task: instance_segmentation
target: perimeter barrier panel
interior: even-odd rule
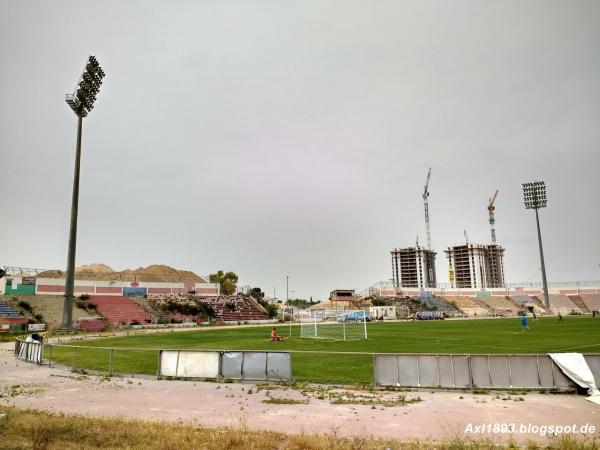
[[[563,389],[573,389],[575,385],[546,354],[527,354],[505,355],[495,354],[455,355],[407,354],[374,354],[374,380],[376,385],[410,387],[475,388],[517,388],[538,389],[542,388]],[[600,379],[600,355],[584,355],[598,383]]]
[[[196,378],[209,379],[224,378],[260,381],[291,381],[291,352],[250,351],[225,351],[183,350],[160,350],[159,376],[163,376],[183,378]]]

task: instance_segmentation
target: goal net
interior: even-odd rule
[[[317,338],[337,340],[350,340],[367,339],[367,329],[366,324],[370,319],[368,312],[361,310],[346,311],[334,310],[315,310],[313,311],[306,311],[300,318],[301,331],[299,336],[309,338]]]

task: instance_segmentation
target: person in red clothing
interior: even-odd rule
[[[273,328],[271,332],[271,341],[282,341],[283,339],[283,337],[282,336],[278,336],[275,328]]]

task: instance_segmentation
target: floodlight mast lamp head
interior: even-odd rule
[[[74,93],[66,94],[66,102],[78,117],[86,117],[93,108],[105,74],[96,57],[90,54],[83,71],[77,83],[77,86],[73,92]]]
[[[535,181],[534,182],[522,183],[523,189],[525,209],[536,209],[543,208],[547,206],[546,190],[545,181]]]

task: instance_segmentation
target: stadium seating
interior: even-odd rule
[[[576,305],[578,309],[584,313],[588,313],[591,312],[590,310],[579,295],[569,295],[568,298]]]
[[[179,294],[175,295],[150,295],[147,302],[156,315],[164,319],[174,319],[180,321],[194,321],[207,320],[202,314],[195,316],[186,315],[176,311],[164,311],[164,305],[168,302],[177,302],[182,304],[195,305],[202,303],[211,306],[215,313],[214,320],[218,322],[243,322],[245,321],[268,320],[268,316],[263,309],[252,297],[244,295],[219,296],[215,297],[199,297],[188,294]]]
[[[541,314],[545,312],[543,305],[537,297],[531,297],[527,295],[511,295],[509,298],[518,305],[522,307],[528,306],[532,306],[537,314]]]
[[[60,328],[62,324],[64,303],[64,298],[50,295],[38,295],[32,296],[29,295],[25,296],[17,296],[18,300],[26,301],[31,307],[34,315],[41,314],[43,322],[45,322],[48,330],[56,329]],[[94,317],[74,304],[73,309],[73,320],[76,321],[82,318],[89,318]]]
[[[0,317],[5,318],[13,318],[22,317],[22,314],[18,311],[10,306],[6,303],[2,301],[0,301]]]
[[[141,324],[151,322],[151,316],[128,297],[118,296],[90,296],[90,302],[96,304],[98,312],[103,315],[113,327],[129,324],[133,322],[138,322]]]
[[[481,298],[481,301],[485,302],[494,312],[496,315],[503,311],[510,311],[514,314],[518,313],[521,309],[519,305],[513,301],[504,297],[493,296],[489,297]]]
[[[81,319],[77,321],[77,326],[80,330],[91,331],[98,331],[96,332],[103,331],[106,327],[106,321],[102,319]]]
[[[580,296],[583,302],[587,307],[590,311],[600,311],[600,294],[581,294]]]
[[[549,295],[550,308],[553,313],[559,313],[563,315],[567,315],[574,311],[574,312],[583,313],[566,295]]]
[[[443,298],[454,305],[466,314],[470,316],[488,316],[493,315],[488,306],[484,306],[473,297],[459,296],[444,296]]]
[[[460,317],[464,314],[452,304],[446,301],[441,297],[433,296],[430,298],[422,298],[421,300],[425,305],[431,309],[436,311],[440,311],[449,317]]]
[[[267,320],[268,316],[259,304],[253,298],[242,295],[237,295],[233,296],[223,296],[207,298],[202,298],[205,302],[212,306],[215,311],[215,321],[232,322],[262,320]]]

